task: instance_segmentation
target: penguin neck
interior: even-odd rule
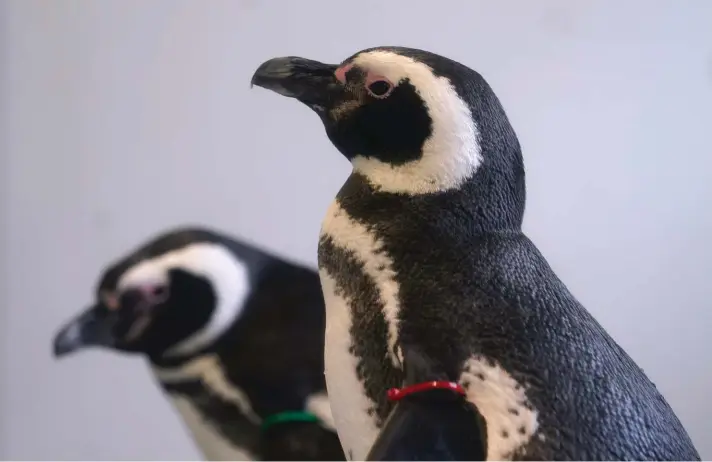
[[[226,350],[225,345],[231,344],[230,339],[235,337],[237,328],[234,324],[221,336],[209,345],[202,349],[189,355],[173,356],[148,356],[149,364],[155,376],[165,391],[174,392],[184,387],[198,386],[211,390],[210,392],[218,397],[223,406],[233,407],[250,422],[254,425],[259,424],[260,418],[255,414],[253,404],[250,397],[242,389],[229,369],[230,365],[225,363],[221,353]],[[186,398],[192,401],[194,393],[187,393]]]
[[[226,343],[230,343],[230,339],[234,337],[238,329],[239,319],[235,319],[231,324],[224,332],[210,343],[195,351],[188,352],[181,354],[166,354],[165,352],[155,353],[150,353],[146,356],[152,368],[165,369],[179,368],[197,359],[220,353]]]
[[[413,212],[423,220],[444,221],[453,221],[467,228],[470,233],[520,232],[523,220],[526,196],[524,171],[520,153],[518,151],[497,162],[488,160],[495,156],[486,156],[476,172],[458,187],[433,193],[417,194],[390,193],[383,191],[369,181],[367,177],[354,170],[337,195],[336,200],[355,218],[365,222],[374,221],[386,222],[401,210]]]
[[[521,155],[516,155],[514,165],[510,165],[502,160],[496,162],[489,160],[485,160],[478,170],[458,189],[450,193],[454,207],[445,207],[451,213],[458,213],[452,209],[462,208],[461,212],[468,220],[473,228],[481,232],[521,232],[526,202],[525,178]]]
[[[233,382],[217,354],[207,353],[174,367],[159,367],[152,363],[153,372],[162,389],[171,400],[192,434],[194,440],[208,460],[254,460],[259,448],[259,426],[261,421],[249,396],[244,390]]]

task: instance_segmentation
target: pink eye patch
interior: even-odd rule
[[[161,303],[167,300],[168,296],[168,288],[164,285],[147,285],[139,287],[139,289],[142,295],[144,306],[149,307]]]
[[[346,74],[353,66],[353,64],[347,64],[345,65],[340,67],[336,69],[335,74],[336,79],[343,84],[347,83],[346,82]]]
[[[393,87],[393,83],[389,81],[386,77],[374,73],[368,72],[365,79],[365,85],[368,90],[374,97],[381,98],[387,96]],[[346,74],[355,66],[352,64],[346,64],[336,69],[334,73],[337,80],[343,84],[346,84],[347,79]],[[379,85],[381,91],[377,93],[372,91],[371,86],[375,83]]]

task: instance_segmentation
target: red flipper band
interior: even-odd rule
[[[429,381],[401,388],[392,388],[387,391],[387,396],[390,401],[397,401],[409,395],[425,391],[440,389],[453,391],[464,396],[466,392],[462,386],[455,382],[441,381]]]

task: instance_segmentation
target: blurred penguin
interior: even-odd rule
[[[210,460],[345,460],[344,454],[334,428],[324,380],[324,354],[325,308],[318,275],[314,270],[287,261],[213,230],[196,228],[180,228],[160,235],[106,268],[100,278],[92,305],[65,325],[54,338],[54,355],[61,357],[88,347],[100,347],[146,357],[158,382],[171,399],[205,457]]]

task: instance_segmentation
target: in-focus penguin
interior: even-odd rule
[[[327,307],[325,369],[335,422],[345,450],[353,460],[365,458],[392,408],[385,390],[401,386],[411,350],[416,350],[460,390],[483,418],[483,425],[467,427],[473,438],[485,440],[487,460],[699,459],[698,453],[676,415],[646,375],[572,295],[521,229],[525,204],[525,175],[519,142],[497,97],[480,74],[457,62],[426,51],[397,47],[363,49],[337,66],[297,57],[274,58],[260,65],[251,83],[303,102],[319,115],[333,144],[354,166],[323,221],[319,249],[319,269]],[[419,458],[419,453],[378,445],[379,457]],[[393,438],[392,444],[403,446],[405,439]],[[421,386],[432,392],[428,381]]]
[[[209,229],[183,228],[164,232],[106,269],[100,278],[94,305],[69,322],[54,338],[55,356],[62,356],[85,347],[97,346],[146,356],[159,383],[172,400],[191,432],[195,442],[208,460],[346,460],[334,428],[323,375],[324,305],[318,274],[314,270],[287,261]]]

